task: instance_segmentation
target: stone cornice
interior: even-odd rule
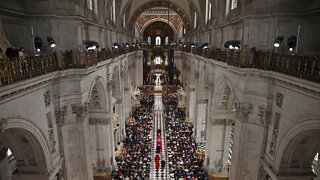
[[[251,68],[241,68],[229,65],[223,62],[218,61],[211,59],[206,58],[201,56],[184,52],[181,53],[189,54],[188,55],[193,57],[207,62],[207,65],[212,65],[220,68],[240,76],[239,77],[239,79],[246,80],[253,79],[263,81],[270,84],[275,84],[289,89],[305,95],[316,99],[320,99],[320,84],[310,81],[302,79],[285,74],[280,73],[272,71],[268,71],[259,69]]]

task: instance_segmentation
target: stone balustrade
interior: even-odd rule
[[[312,81],[316,82],[320,82],[320,56],[314,56],[306,57],[308,56],[290,55],[283,55],[272,52],[254,51],[249,52],[247,51],[231,50],[227,50],[223,51],[212,49],[190,48],[181,48],[182,51],[194,54],[219,61],[224,62],[230,65],[242,68],[255,68],[264,70],[273,71],[285,74]]]
[[[128,53],[138,49],[128,48],[120,48],[118,49],[110,49],[103,51],[73,52],[75,51],[57,52],[49,55],[33,56],[21,58],[13,59],[0,59],[0,87],[7,85],[12,84],[19,81],[32,78],[37,76],[56,71],[68,69],[81,68],[87,68],[91,66],[95,65],[99,62],[112,58]]]

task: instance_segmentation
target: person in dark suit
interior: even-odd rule
[[[165,166],[166,163],[164,159],[162,157],[161,164],[161,169],[164,170]]]
[[[15,58],[19,57],[19,50],[17,49],[15,43],[14,45],[13,43],[11,47],[7,48],[6,52],[6,56],[9,58]]]
[[[156,147],[156,153],[160,153],[161,148],[158,144]]]

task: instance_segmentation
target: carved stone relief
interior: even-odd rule
[[[258,116],[260,117],[259,120],[260,125],[263,126],[267,125],[269,123],[269,119],[270,117],[271,111],[265,108],[266,107],[259,106],[258,109],[259,107],[258,112]]]
[[[46,107],[50,106],[51,102],[50,91],[46,91],[44,94],[44,100]]]
[[[277,143],[278,134],[279,130],[278,129],[280,128],[278,128],[281,115],[280,113],[276,112],[275,115],[274,126],[272,134],[271,142],[270,147],[270,151],[268,152],[272,155],[274,155],[276,149]]]
[[[53,128],[49,128],[48,130],[49,140],[49,146],[51,150],[51,153],[55,153],[56,151],[56,147],[55,149],[56,142],[54,136],[54,132]]]
[[[59,126],[60,124],[60,126],[64,124],[65,120],[65,116],[67,115],[67,106],[64,106],[60,107],[56,107],[55,110],[56,121]]]
[[[235,123],[235,120],[233,119],[213,119],[215,120],[211,121],[211,125],[214,126],[230,126]]]
[[[282,106],[284,95],[281,93],[277,93],[276,96],[276,104],[280,109]]]
[[[253,109],[253,105],[248,103],[240,103],[234,102],[233,109],[238,117],[248,117],[249,115],[250,114],[251,114]]]
[[[71,109],[73,114],[76,114],[76,121],[79,122],[83,122],[85,118],[86,119],[88,116],[88,103],[83,103],[85,104],[79,105],[75,104],[71,105]]]
[[[89,118],[89,125],[108,125],[109,124],[109,120],[106,118]]]

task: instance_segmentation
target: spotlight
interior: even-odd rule
[[[283,40],[283,37],[282,36],[278,36],[275,40],[274,43],[274,47],[276,47],[276,48],[280,46]]]
[[[40,52],[40,51],[42,47],[43,42],[41,38],[39,37],[35,37],[34,39],[34,43],[36,51],[39,52]]]
[[[52,47],[52,48],[56,46],[56,44],[53,38],[51,37],[47,37],[47,41],[50,47]]]
[[[232,40],[228,41],[224,44],[225,48],[234,49],[239,50],[241,46],[240,45],[240,41],[238,40]]]
[[[201,46],[202,49],[207,49],[208,47],[208,43],[203,43]]]
[[[120,47],[119,43],[114,43],[114,48],[116,48],[116,49]]]
[[[296,46],[297,42],[297,37],[293,35],[292,35],[288,38],[287,43],[287,45],[289,49],[289,51],[293,51]]]
[[[95,49],[99,48],[99,43],[95,41],[86,41],[86,49],[89,50],[97,50]]]

